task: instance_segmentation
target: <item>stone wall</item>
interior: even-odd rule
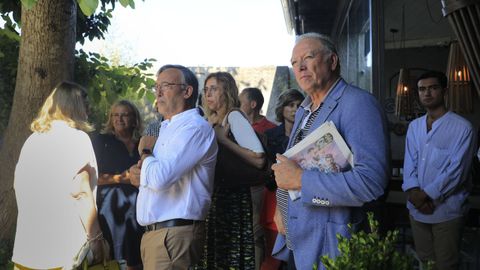
[[[250,87],[257,87],[262,91],[265,101],[260,114],[266,115],[269,120],[274,121],[275,117],[274,113],[277,97],[284,91],[292,87],[292,83],[297,88],[293,75],[288,67],[284,66],[280,67],[270,66],[264,66],[262,67],[189,67],[197,76],[199,80],[200,88],[203,88],[204,81],[208,74],[215,72],[222,71],[231,73],[235,79],[240,92],[245,88]]]

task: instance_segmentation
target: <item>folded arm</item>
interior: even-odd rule
[[[474,156],[474,135],[472,129],[467,129],[462,134],[458,134],[458,138],[448,157],[448,164],[446,168],[442,168],[441,173],[429,184],[423,190],[434,200],[438,200],[442,201],[467,179],[472,159]]]
[[[204,158],[208,151],[216,151],[216,147],[212,148],[211,145],[216,144],[213,132],[202,131],[197,127],[188,126],[179,131],[171,139],[160,154],[154,153],[155,156],[149,156],[144,159],[141,165],[140,186],[156,190],[167,189],[182,177],[186,173],[193,169]]]
[[[264,152],[255,152],[247,148],[241,146],[236,143],[228,138],[225,133],[229,130],[217,125],[214,127],[217,139],[220,144],[227,148],[248,163],[257,168],[260,169],[264,167],[266,161]],[[257,140],[255,133],[252,134]]]
[[[215,131],[218,142],[252,165],[259,169],[263,168],[266,162],[265,151],[260,141],[251,125],[242,113],[234,110],[228,114],[227,119],[229,120],[225,123],[225,127],[215,126]],[[227,135],[230,129],[236,141],[236,142],[229,139]]]

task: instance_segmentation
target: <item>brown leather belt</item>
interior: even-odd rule
[[[148,231],[153,231],[165,228],[180,226],[184,226],[191,225],[203,222],[203,221],[194,220],[180,219],[170,219],[172,220],[168,220],[160,222],[159,222],[145,226],[145,230]]]

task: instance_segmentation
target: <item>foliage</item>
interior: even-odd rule
[[[112,11],[114,10],[117,0],[91,0],[77,0],[78,3],[77,8],[77,28],[76,26],[77,42],[83,44],[86,38],[92,40],[96,38],[103,39],[112,18]],[[38,0],[0,0],[0,13],[5,21],[8,14],[11,14],[14,22],[18,23],[18,28],[21,28],[21,7],[32,8]],[[84,5],[90,6],[92,2],[96,2],[94,12],[100,3],[100,9],[95,14],[90,10],[84,12],[81,7]],[[133,9],[135,7],[134,0],[118,0],[123,7],[129,6]],[[0,29],[0,33],[5,30]]]
[[[17,23],[13,20],[6,14],[0,14],[0,16],[5,23],[4,28],[0,28],[0,36],[2,36],[5,38],[11,39],[13,41],[19,42],[20,40],[20,36],[18,32],[16,31],[17,25],[18,27]],[[0,54],[1,56],[1,52],[0,50]]]
[[[87,87],[90,101],[92,105],[91,120],[97,127],[106,122],[107,113],[111,105],[117,100],[121,98],[125,98],[131,100],[139,100],[145,97],[149,101],[153,103],[155,96],[153,91],[151,91],[155,83],[153,74],[147,72],[153,66],[152,63],[156,59],[147,59],[132,66],[118,65],[111,65],[109,59],[96,53],[87,53],[80,49],[76,56],[75,75],[76,81]]]
[[[0,67],[0,136],[5,131],[7,124],[13,100],[18,61],[20,35],[18,31],[21,27],[20,12],[21,14],[22,3],[27,9],[32,7],[38,0],[0,0],[0,15],[5,23],[2,29],[0,26],[0,60],[2,64]],[[112,12],[115,7],[116,0],[100,0],[101,4],[100,11],[88,17],[79,10],[77,12],[77,42],[83,44],[86,38],[92,40],[96,38],[103,39],[112,18]],[[83,59],[76,59],[81,66],[77,68],[77,73],[82,74],[82,68],[85,76],[86,62],[82,66],[82,61],[87,61],[85,56]],[[122,6],[134,8],[134,0],[118,0]],[[136,65],[139,69],[147,67],[148,60]],[[96,62],[92,59],[89,69],[94,71],[93,63],[102,62],[97,58]],[[90,78],[83,76],[76,80],[81,82]],[[113,95],[106,94],[111,100],[119,95]],[[117,74],[122,74],[122,70],[114,73]],[[124,74],[132,75],[125,71]],[[138,86],[138,84],[134,84],[132,87]],[[150,83],[145,85],[149,88]],[[104,61],[105,65],[109,61]],[[151,94],[147,96],[151,99]],[[124,66],[122,69],[128,68]]]
[[[104,39],[104,35],[107,31],[108,27],[110,24],[110,20],[112,17],[112,12],[114,9],[114,2],[112,2],[112,8],[107,8],[107,1],[102,1],[102,5],[99,12],[90,16],[87,16],[83,13],[77,11],[77,25],[76,40],[83,45],[86,37],[91,41],[96,38],[100,39]]]
[[[98,6],[99,2],[99,0],[77,0],[78,5],[83,13],[87,16],[91,16],[94,13]],[[25,8],[30,9],[36,4],[38,0],[21,0],[22,3]],[[122,6],[126,7],[129,6],[133,8],[135,8],[134,0],[119,0]],[[106,1],[101,1],[104,2]]]
[[[88,16],[92,15],[95,11],[98,5],[98,0],[77,0],[79,6],[84,14]],[[36,1],[34,0],[28,0],[31,1]],[[25,1],[27,0],[23,0],[21,1]]]
[[[366,270],[375,269],[379,270],[383,269],[388,270],[402,270],[413,269],[413,259],[405,255],[401,254],[397,251],[396,246],[399,231],[388,231],[384,238],[379,233],[379,224],[374,218],[372,213],[368,213],[368,221],[370,229],[368,233],[363,231],[357,232],[352,232],[351,238],[347,238],[337,234],[338,243],[338,248],[340,251],[340,255],[333,259],[325,255],[321,259],[327,270]]]

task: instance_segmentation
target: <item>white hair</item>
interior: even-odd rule
[[[297,44],[301,41],[307,39],[312,39],[320,41],[323,46],[323,52],[330,55],[333,54],[338,55],[335,43],[333,41],[329,36],[322,34],[314,32],[310,32],[301,35],[296,38],[295,44]],[[336,71],[340,74],[340,60],[338,56],[338,62]]]

